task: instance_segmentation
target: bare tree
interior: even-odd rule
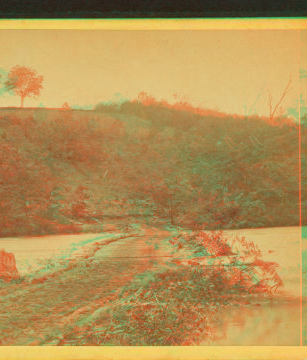
[[[258,102],[265,87],[265,83],[262,88],[260,90],[257,97],[254,102],[250,107],[248,113],[247,111],[247,107],[245,102],[245,119],[246,121],[251,114]]]
[[[292,80],[291,75],[289,81],[287,84],[281,96],[275,106],[273,104],[273,98],[271,94],[269,94],[269,98],[270,116],[270,120],[273,120],[276,115],[278,111],[281,107],[281,105],[284,100],[286,96],[292,89],[291,84],[292,86]]]

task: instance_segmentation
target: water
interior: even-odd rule
[[[284,288],[279,290],[279,292],[287,296],[300,297],[301,293],[301,271],[302,267],[301,246],[301,231],[300,227],[281,227],[277,228],[248,229],[227,231],[228,235],[237,235],[244,236],[258,246],[262,253],[262,260],[276,263],[279,265],[277,270],[284,283]]]
[[[276,298],[266,303],[260,302],[248,307],[242,306],[233,309],[224,314],[219,325],[214,328],[214,332],[216,339],[208,341],[206,338],[201,345],[228,346],[300,346],[300,301],[289,301]]]
[[[103,234],[83,234],[79,235],[56,235],[36,237],[8,238],[4,238],[0,239],[0,247],[6,251],[11,252],[15,255],[16,265],[20,275],[25,275],[36,269],[41,261],[54,258],[64,258],[70,256],[75,251],[87,243],[103,239]]]
[[[301,269],[301,229],[297,227],[289,227],[285,228],[253,229],[228,231],[228,235],[242,235],[257,244],[262,251],[263,260],[277,262],[279,266],[279,273],[284,282],[284,288],[280,290],[276,298],[264,304],[262,303],[232,309],[222,316],[220,324],[215,327],[217,338],[209,342],[205,339],[203,345],[256,345],[290,345],[295,346],[300,344],[300,304],[298,300],[290,300],[299,298],[301,291],[300,283]],[[38,261],[59,257],[67,257],[78,251],[84,246],[93,242],[107,238],[115,235],[99,234],[82,234],[80,235],[50,236],[38,237],[10,238],[0,239],[0,247],[9,252],[14,253],[18,270],[22,274],[30,273],[38,266]],[[107,246],[103,251],[108,255]],[[285,296],[289,299],[285,302]]]

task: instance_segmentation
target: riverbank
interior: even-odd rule
[[[88,234],[72,236],[0,240],[1,246],[15,253],[18,268],[29,268],[20,281],[1,287],[0,294],[2,298],[1,311],[5,315],[0,321],[2,345],[99,344],[135,345],[140,344],[183,344],[187,343],[226,344],[238,345],[238,341],[244,345],[261,342],[261,337],[275,325],[275,336],[265,339],[273,345],[279,345],[287,337],[289,345],[297,345],[298,323],[300,308],[295,301],[297,297],[300,269],[299,264],[300,228],[249,229],[242,231],[225,231],[227,237],[243,235],[261,249],[263,260],[279,263],[278,270],[284,282],[284,288],[278,289],[271,307],[267,303],[273,295],[254,295],[219,278],[220,270],[195,266],[183,267],[169,262],[174,256],[178,259],[178,252],[172,254],[169,240],[178,237],[174,231],[153,229],[144,227],[127,233]],[[172,334],[180,333],[181,322],[184,329],[191,327],[189,333],[183,332],[175,339],[168,338],[167,331],[162,334],[161,330],[170,329]],[[143,322],[159,332],[155,334],[147,331],[145,339],[137,335],[137,331],[144,333]],[[236,305],[241,309],[241,320],[237,322]],[[258,333],[256,338],[241,337],[247,333]],[[130,333],[130,338],[121,338],[120,333]],[[205,335],[208,331],[215,333],[216,338]],[[128,328],[131,324],[131,316],[135,316],[133,328]],[[293,336],[285,336],[290,326]],[[289,322],[289,313],[293,315]]]

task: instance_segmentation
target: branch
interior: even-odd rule
[[[256,105],[261,95],[261,93],[262,93],[265,86],[265,83],[264,86],[260,90],[257,97],[255,101],[250,108],[248,113],[247,117],[249,117],[252,111]]]
[[[269,94],[269,99],[270,113],[270,118],[272,118],[272,96],[273,95]]]
[[[273,113],[271,113],[271,108],[270,111],[270,118],[272,119],[274,116],[277,110],[281,104],[288,92],[289,92],[293,89],[291,88],[290,87],[292,82],[292,78],[290,77],[289,81],[279,101],[275,107]],[[271,104],[270,105],[271,107]]]
[[[232,146],[230,142],[225,136],[224,139],[229,148],[233,150],[234,151],[240,152],[239,151],[239,150],[234,148],[233,145]]]

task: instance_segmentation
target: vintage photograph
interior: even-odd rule
[[[307,345],[307,310],[304,299],[307,294],[307,203],[306,194],[307,179],[307,31],[287,30],[52,30],[0,29],[0,240],[0,346],[184,346],[292,346]]]

